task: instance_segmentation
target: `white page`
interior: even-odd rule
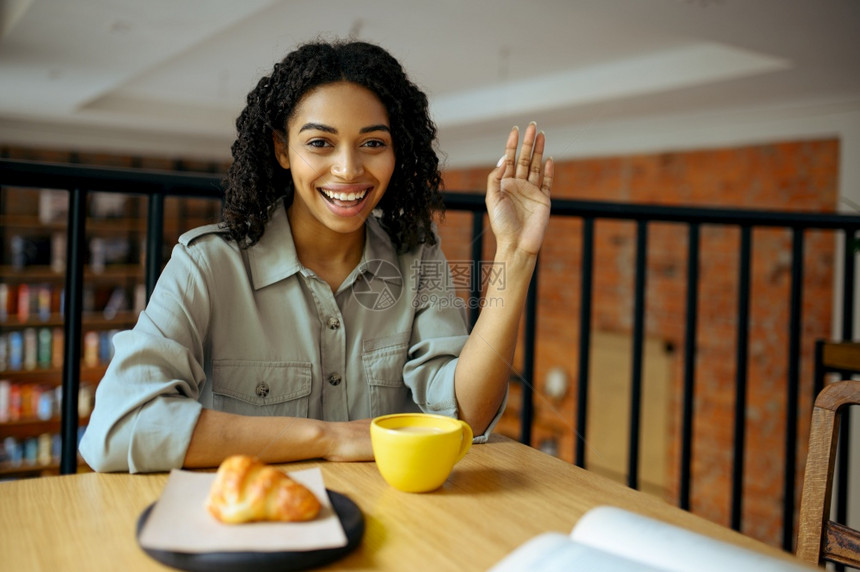
[[[660,569],[643,564],[578,543],[572,542],[569,536],[561,533],[549,532],[540,535],[523,544],[491,568],[490,572],[567,572],[574,570],[593,572],[661,572]]]
[[[810,571],[809,567],[772,557],[708,537],[618,508],[605,506],[590,510],[576,524],[570,536],[577,543],[586,544],[601,550],[657,567],[661,570],[684,572],[695,570],[699,572],[779,572]]]

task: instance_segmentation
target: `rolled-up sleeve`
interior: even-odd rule
[[[133,329],[116,335],[114,356],[96,391],[95,406],[80,445],[81,456],[94,470],[141,472],[162,471],[182,466],[187,448],[202,407],[198,400],[201,387],[206,378],[203,365],[204,342],[208,325],[209,302],[204,271],[184,244],[175,247],[147,306]]]

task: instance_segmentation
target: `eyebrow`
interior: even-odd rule
[[[311,123],[313,122],[304,124],[299,130],[299,133],[308,130],[316,130],[334,134],[338,133],[337,129],[330,126],[318,123]],[[390,133],[390,129],[387,125],[381,124],[376,125],[371,125],[360,129],[359,133],[363,134],[378,131],[382,131]]]

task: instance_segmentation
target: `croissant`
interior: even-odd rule
[[[308,488],[292,479],[285,473],[261,462],[257,458],[245,455],[237,455],[226,458],[220,465],[213,483],[205,506],[213,516],[224,523],[233,524],[257,521],[305,521],[314,519],[320,511],[320,502]]]

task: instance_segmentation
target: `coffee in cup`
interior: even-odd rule
[[[471,446],[473,434],[469,425],[463,421],[447,416],[419,413],[404,413],[378,417],[372,421],[370,430],[373,450],[376,462],[382,476],[391,486],[406,492],[427,492],[439,488],[449,476],[455,464],[463,458]]]

